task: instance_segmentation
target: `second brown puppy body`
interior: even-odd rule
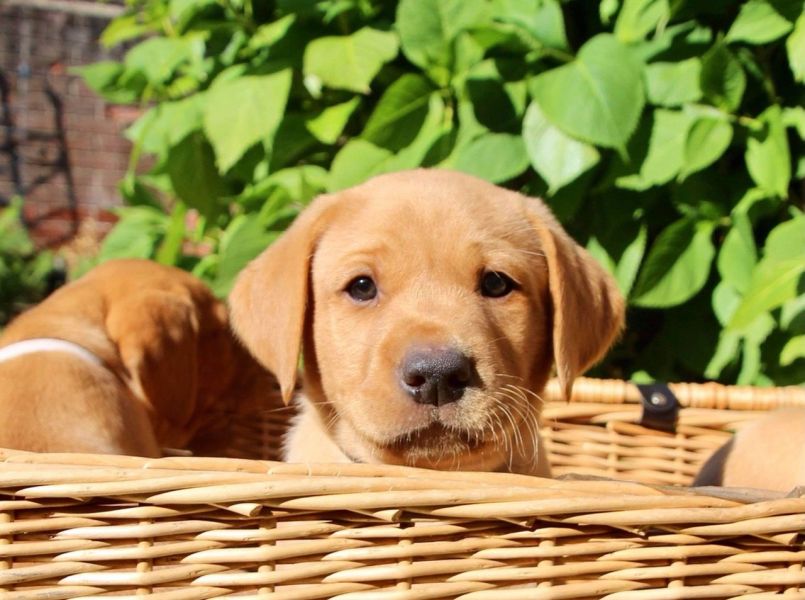
[[[286,440],[286,459],[292,461],[377,462],[445,469],[502,470],[547,476],[549,468],[538,437],[539,396],[554,364],[563,388],[569,392],[574,378],[602,357],[623,326],[623,301],[612,278],[567,235],[543,203],[463,174],[448,171],[418,170],[379,176],[360,186],[316,199],[281,238],[248,266],[237,282],[230,299],[235,329],[255,356],[277,376],[287,400],[294,391],[300,348],[304,361],[301,413]]]
[[[217,428],[222,415],[256,409],[275,380],[259,365],[232,334],[226,308],[199,279],[186,272],[149,261],[132,259],[108,261],[56,292],[12,321],[0,336],[0,349],[7,351],[30,341],[61,342],[79,349],[89,360],[74,352],[46,350],[29,353],[0,361],[0,447],[46,452],[84,452],[160,456],[163,448],[187,448],[199,431]],[[204,439],[205,448],[218,440]]]

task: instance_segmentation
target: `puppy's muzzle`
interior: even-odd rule
[[[475,378],[472,360],[462,352],[450,347],[414,347],[405,355],[400,367],[400,384],[404,391],[417,403],[440,407],[456,401],[462,397],[468,387],[472,386]]]

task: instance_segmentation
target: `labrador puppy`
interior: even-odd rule
[[[378,176],[357,187],[317,198],[281,237],[241,272],[230,298],[234,327],[248,348],[278,379],[286,402],[294,393],[300,349],[303,355],[303,391],[299,415],[285,441],[285,459],[296,463],[313,461],[385,463],[444,469],[508,471],[548,476],[549,466],[538,436],[539,397],[554,364],[562,386],[569,395],[574,378],[602,357],[622,328],[624,303],[612,278],[568,236],[544,204],[465,174],[441,170],[414,170]]]
[[[769,414],[743,427],[725,444],[718,449],[702,467],[694,482],[695,486],[720,486],[764,489],[787,492],[798,486],[805,486],[805,409],[783,409]]]
[[[115,260],[102,264],[79,279],[54,292],[45,301],[17,317],[0,335],[0,447],[46,452],[84,452],[160,456],[162,447],[185,448],[192,444],[196,435],[228,412],[252,410],[271,387],[273,378],[254,360],[231,333],[226,308],[200,280],[182,270],[143,260]]]

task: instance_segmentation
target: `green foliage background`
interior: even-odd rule
[[[274,240],[306,202],[320,192],[342,189],[378,173],[423,165],[459,169],[529,194],[544,196],[571,233],[612,271],[629,302],[628,332],[598,372],[611,376],[673,380],[716,379],[732,383],[781,384],[805,382],[805,141],[805,13],[802,0],[604,0],[600,2],[538,0],[132,0],[126,13],[111,23],[100,40],[107,45],[129,44],[123,62],[103,62],[79,69],[89,85],[110,100],[149,108],[127,132],[134,145],[130,171],[120,186],[130,204],[103,247],[102,258],[137,255],[181,265],[206,279],[223,296],[245,262]],[[212,251],[202,256],[187,249],[200,246]]]
[[[0,209],[0,330],[16,315],[44,298],[48,286],[47,278],[54,266],[54,257],[50,251],[37,252],[35,246],[21,220],[22,206],[22,198],[14,197],[9,205]]]

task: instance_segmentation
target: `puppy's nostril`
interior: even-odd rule
[[[454,374],[447,379],[447,385],[452,388],[463,388],[468,386],[470,382],[470,375],[468,371]]]
[[[427,381],[425,377],[421,375],[414,374],[410,374],[405,376],[404,381],[405,384],[413,388],[419,388],[423,386]]]

